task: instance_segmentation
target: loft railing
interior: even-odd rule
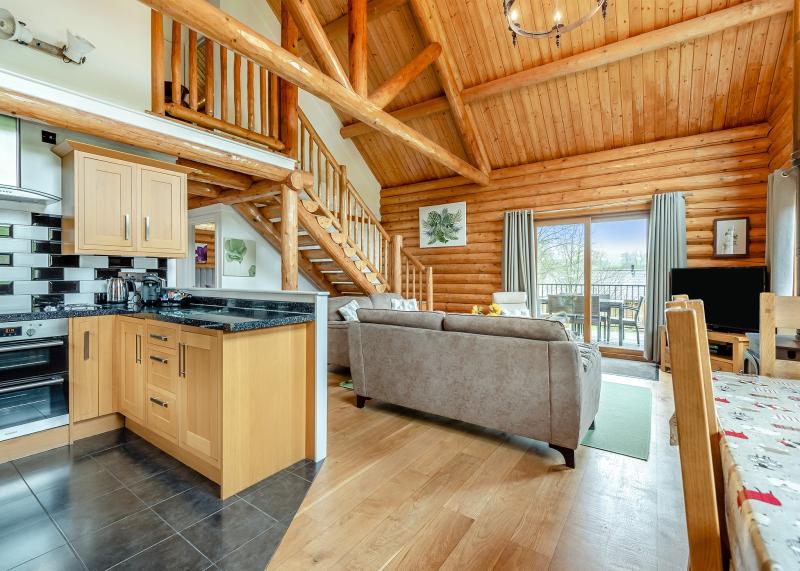
[[[239,54],[216,43],[177,21],[171,21],[169,65],[166,65],[164,19],[161,13],[153,10],[151,21],[151,109],[153,113],[170,116],[198,126],[236,136],[278,151],[284,150],[284,143],[279,140],[279,83],[276,75]]]
[[[353,247],[357,256],[367,264],[366,270],[376,273],[379,281],[391,287],[392,291],[409,298],[413,297],[424,304],[428,309],[433,309],[433,279],[432,268],[426,267],[414,256],[400,246],[397,252],[392,250],[394,244],[402,244],[402,236],[391,237],[347,177],[347,166],[339,164],[303,112],[298,109],[298,159],[301,170],[313,173],[314,186],[308,193],[319,205],[324,215],[333,220],[341,240]]]

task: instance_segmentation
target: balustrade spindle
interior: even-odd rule
[[[214,88],[215,84],[214,77],[214,42],[208,38],[205,38],[205,43],[204,47],[205,51],[205,111],[208,116],[214,116]]]
[[[190,29],[188,41],[189,59],[188,63],[189,67],[189,106],[193,111],[197,111],[198,105],[198,75],[197,52],[197,32]]]

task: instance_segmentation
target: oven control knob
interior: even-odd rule
[[[26,335],[30,337],[32,337],[35,333],[35,329],[33,328],[28,328],[26,331]]]

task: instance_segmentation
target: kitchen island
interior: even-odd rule
[[[325,455],[325,361],[327,296],[321,294],[202,291],[195,292],[191,303],[178,307],[132,307],[100,305],[95,307],[31,314],[13,314],[0,317],[2,321],[69,319],[69,428],[69,442],[124,426],[220,485],[221,498],[228,497],[305,458],[319,462]]]

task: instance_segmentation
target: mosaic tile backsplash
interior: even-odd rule
[[[97,303],[105,300],[106,278],[118,276],[120,271],[138,271],[157,274],[166,280],[167,274],[167,260],[158,258],[80,255],[61,255],[61,216],[0,209],[0,311],[30,311],[54,304]]]

